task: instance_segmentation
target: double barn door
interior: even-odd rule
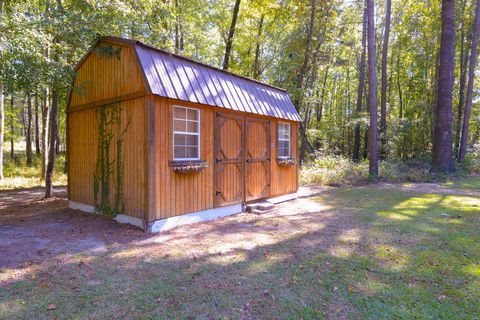
[[[266,197],[270,194],[270,120],[252,118],[231,114],[217,113],[215,125],[215,203],[216,207],[241,202],[246,202]]]

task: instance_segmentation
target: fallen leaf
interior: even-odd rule
[[[348,291],[351,293],[354,291],[353,286],[349,284],[348,287]]]

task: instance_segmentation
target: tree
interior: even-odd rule
[[[432,172],[454,172],[454,166],[452,152],[452,95],[454,76],[455,50],[455,7],[454,0],[442,0],[442,8],[441,19],[442,23],[439,67],[437,92],[435,112],[435,123],[433,139],[432,160]]]
[[[455,144],[454,149],[456,157],[458,158],[459,154],[460,143],[462,127],[463,112],[465,101],[465,88],[467,75],[467,67],[469,52],[465,47],[466,29],[465,23],[466,17],[466,0],[462,0],[461,21],[460,26],[459,26],[461,35],[460,46],[460,73],[459,90],[459,94],[457,112],[457,119],[455,129],[456,132],[455,137]]]
[[[235,5],[233,11],[233,15],[228,37],[226,42],[225,57],[224,55],[223,68],[224,70],[228,70],[229,62],[232,46],[235,29],[240,6],[240,0],[236,0]]]
[[[3,143],[4,139],[5,123],[5,118],[4,97],[4,87],[3,83],[0,82],[0,180],[4,180],[3,167]]]
[[[388,48],[390,31],[391,9],[391,0],[387,0],[386,7],[385,32],[383,41],[382,60],[382,71],[381,94],[381,114],[380,129],[382,148],[382,157],[384,158],[386,154],[386,131],[387,125],[386,116],[387,112],[386,108],[387,98],[387,83],[388,79],[387,76],[388,54]]]
[[[367,6],[368,24],[367,28],[368,48],[368,75],[369,79],[368,94],[370,118],[369,137],[368,141],[369,143],[369,174],[373,176],[378,176],[378,152],[377,129],[377,120],[378,116],[377,97],[376,89],[377,85],[376,60],[375,35],[374,0],[367,0]]]
[[[27,94],[27,120],[26,141],[26,162],[28,166],[32,166],[32,103],[31,94],[29,91]]]
[[[57,120],[58,100],[59,96],[58,92],[55,87],[52,91],[52,102],[50,114],[50,134],[48,154],[48,162],[46,171],[45,182],[45,198],[50,198],[53,194],[53,186],[52,182],[54,166],[55,162],[55,156],[57,137]]]
[[[363,99],[363,95],[365,83],[365,75],[366,53],[367,15],[367,8],[365,2],[363,11],[362,34],[362,50],[360,62],[359,67],[359,79],[357,92],[357,96],[356,111],[357,115],[362,111]],[[360,124],[356,122],[355,127],[354,138],[353,161],[359,161],[360,141]]]
[[[40,156],[40,147],[39,128],[39,110],[38,97],[38,93],[35,93],[35,148],[37,157],[39,154]]]
[[[468,81],[467,93],[465,109],[460,147],[458,161],[463,162],[465,158],[468,139],[470,115],[472,103],[473,90],[475,73],[475,69],[477,58],[478,39],[479,35],[480,21],[480,0],[477,0],[477,5],[475,15],[475,21],[474,25],[471,52],[469,64]]]

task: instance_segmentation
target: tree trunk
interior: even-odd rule
[[[14,137],[15,129],[14,125],[15,121],[14,116],[15,118],[14,111],[14,97],[12,93],[11,100],[11,118],[10,129],[11,133],[10,142],[10,156],[13,160],[14,156]]]
[[[260,76],[260,54],[261,38],[263,26],[264,16],[264,14],[262,14],[259,22],[259,26],[258,28],[256,45],[254,62],[253,71],[253,78],[257,80]]]
[[[321,97],[320,98],[320,102],[317,109],[316,110],[316,116],[317,128],[319,128],[320,123],[323,117],[323,111],[325,100],[326,89],[329,72],[329,65],[327,65],[325,72],[324,80],[323,80]]]
[[[4,180],[3,167],[3,146],[5,127],[5,117],[4,98],[3,91],[4,87],[3,83],[0,82],[0,180]]]
[[[225,57],[224,55],[223,68],[224,70],[228,70],[229,62],[231,51],[236,24],[236,22],[239,10],[240,4],[240,0],[236,0],[234,8],[232,20],[226,44]]]
[[[437,172],[453,172],[454,168],[452,154],[452,95],[454,75],[455,51],[455,21],[454,0],[442,0],[442,24],[440,54],[440,63],[435,114],[435,124],[433,140],[432,161],[432,171]]]
[[[368,60],[369,84],[368,88],[369,98],[370,122],[369,135],[369,174],[373,176],[378,176],[378,158],[377,123],[378,114],[376,87],[377,87],[376,60],[375,51],[375,32],[374,9],[374,0],[367,0],[368,28],[367,36],[368,40]]]
[[[468,140],[469,126],[470,114],[472,103],[473,90],[475,73],[475,69],[477,57],[477,52],[478,42],[480,23],[480,0],[477,0],[477,6],[475,16],[475,22],[472,41],[472,46],[469,65],[467,94],[465,109],[465,113],[464,117],[461,140],[459,152],[459,161],[463,162],[465,158]]]
[[[40,156],[40,148],[39,129],[39,115],[38,108],[39,110],[38,97],[38,93],[36,93],[35,96],[35,148],[37,157],[39,154]]]
[[[401,84],[400,77],[400,52],[398,52],[397,55],[397,81],[399,100],[399,119],[403,119],[403,101]]]
[[[48,161],[45,178],[45,198],[50,198],[53,194],[53,190],[52,179],[54,168],[55,156],[57,136],[57,119],[58,97],[58,92],[56,88],[52,90],[52,104],[50,114],[50,139],[48,153]]]
[[[463,111],[465,100],[465,90],[467,69],[468,57],[468,50],[465,50],[465,14],[466,0],[462,0],[462,20],[460,28],[461,30],[461,41],[460,64],[460,71],[459,94],[459,101],[457,111],[457,119],[455,129],[455,140],[454,155],[458,158],[459,154],[460,140],[462,128]]]
[[[175,11],[176,16],[175,27],[175,53],[179,53],[184,50],[183,49],[183,35],[182,24],[180,16],[180,13],[179,0],[175,0]]]
[[[390,29],[391,7],[391,0],[387,0],[386,14],[385,23],[385,31],[383,43],[382,60],[382,72],[381,95],[381,117],[380,126],[381,142],[382,146],[381,153],[383,160],[386,155],[386,129],[387,125],[386,118],[387,109],[386,111],[387,89],[387,76],[388,54],[388,49]]]
[[[31,94],[29,91],[27,94],[27,113],[26,144],[26,162],[27,166],[31,166],[32,164],[32,111],[32,103]]]
[[[360,63],[359,68],[359,80],[357,92],[357,98],[356,111],[357,115],[362,111],[363,99],[363,95],[365,83],[365,69],[366,59],[367,23],[367,17],[368,19],[366,4],[365,2],[364,7],[363,17],[362,40],[362,50]],[[353,157],[353,161],[357,162],[359,160],[360,142],[361,138],[360,125],[358,122],[355,126],[354,139]]]
[[[50,111],[49,88],[47,87],[44,91],[44,100],[42,110],[42,160],[41,175],[41,179],[44,180],[45,178],[46,169],[48,162],[48,139],[49,133]]]

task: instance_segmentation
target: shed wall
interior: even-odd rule
[[[230,113],[255,118],[267,119],[271,121],[271,182],[270,197],[296,192],[298,188],[298,177],[297,166],[280,167],[276,162],[277,152],[277,122],[286,122],[291,124],[291,143],[292,157],[297,158],[298,122],[279,120],[275,118],[237,112],[228,111],[224,109],[160,97],[150,96],[152,106],[154,141],[153,150],[155,163],[150,170],[154,172],[152,210],[149,214],[149,221],[166,218],[192,212],[210,209],[215,206],[215,169],[214,140],[215,112]],[[201,125],[200,150],[200,158],[208,162],[209,167],[201,173],[187,174],[176,174],[168,164],[173,158],[172,111],[173,105],[196,108],[200,110]]]
[[[113,208],[116,193],[117,153],[118,149],[116,143],[121,132],[125,129],[121,151],[121,163],[124,170],[121,179],[123,185],[122,192],[122,200],[124,208],[121,212],[143,219],[146,208],[146,130],[145,126],[146,120],[146,98],[138,98],[124,101],[117,104],[121,111],[121,128],[112,127],[113,136],[108,157],[115,162],[112,168],[113,172],[109,176],[110,182],[109,186],[110,190],[109,202]],[[99,108],[106,108],[106,105],[74,112],[68,114],[68,128],[69,144],[68,153],[69,199],[76,202],[94,206],[95,189],[94,185],[97,162],[99,152],[98,148],[99,140]]]

